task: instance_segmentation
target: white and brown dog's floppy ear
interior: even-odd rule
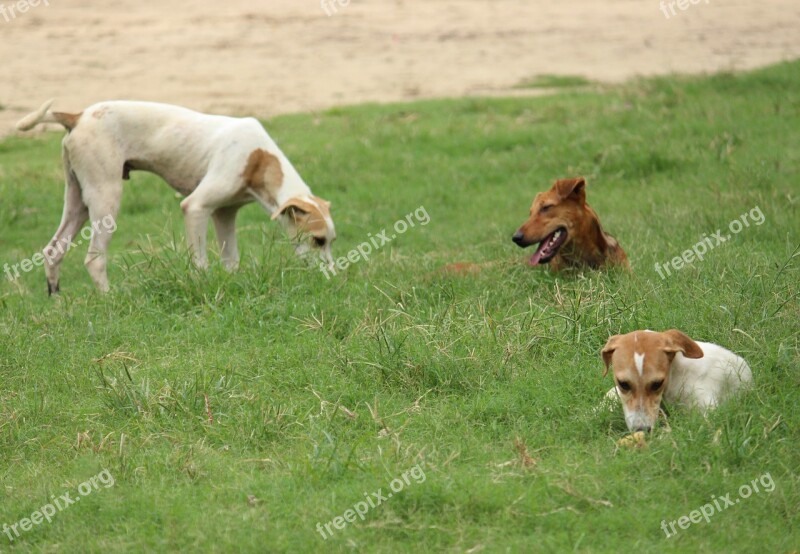
[[[290,199],[281,206],[272,214],[271,219],[274,220],[284,214],[291,215],[292,212],[296,210],[302,213],[310,213],[307,204],[303,201],[297,198]]]
[[[615,335],[610,337],[601,352],[602,358],[604,362],[605,366],[605,370],[603,374],[603,378],[607,375],[610,367],[611,361],[613,354],[617,347],[617,345],[620,335]]]
[[[554,186],[556,192],[563,200],[571,197],[582,203],[585,203],[585,191],[586,181],[582,176],[577,178],[557,180]]]
[[[668,338],[667,345],[664,349],[665,352],[673,354],[680,351],[686,357],[696,359],[701,358],[705,355],[698,344],[685,334],[678,330],[672,329],[662,333]]]

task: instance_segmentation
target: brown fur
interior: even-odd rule
[[[256,149],[250,155],[244,171],[242,175],[246,187],[250,189],[258,195],[266,202],[270,204],[277,204],[277,193],[283,182],[283,174],[280,162],[277,157],[262,149]]]
[[[475,274],[480,272],[488,264],[481,264],[469,262],[456,262],[443,266],[437,271],[441,273],[462,274]]]
[[[52,116],[55,118],[58,123],[65,127],[68,131],[72,131],[77,125],[79,120],[84,112],[74,114],[62,112],[52,112]]]
[[[601,268],[607,266],[621,266],[629,270],[629,265],[626,254],[614,238],[603,230],[596,212],[585,202],[585,178],[557,180],[550,190],[537,194],[531,206],[529,219],[516,232],[522,235],[522,241],[517,243],[523,247],[539,243],[562,226],[567,232],[567,238],[550,262],[551,271],[557,271],[571,267],[580,267]]]
[[[297,233],[307,233],[318,238],[326,238],[327,232],[327,224],[325,220],[326,215],[330,219],[330,203],[314,195],[313,199],[317,202],[318,206],[301,198],[292,198],[279,208],[273,215],[273,219],[283,214],[290,216]]]

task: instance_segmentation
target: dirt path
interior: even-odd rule
[[[540,74],[582,75],[595,80],[616,81],[635,75],[750,68],[800,56],[800,3],[795,0],[700,0],[681,11],[674,0],[675,16],[661,11],[658,0],[568,0],[557,3],[549,0],[274,0],[260,3],[242,0],[173,0],[159,3],[128,0],[48,0],[22,13],[0,12],[0,52],[3,62],[0,84],[0,134],[8,133],[18,117],[54,96],[59,109],[78,111],[94,101],[116,98],[152,100],[183,104],[204,111],[265,116],[363,102],[488,93],[497,94],[527,78]]]

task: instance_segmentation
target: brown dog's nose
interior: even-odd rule
[[[520,245],[524,242],[524,236],[522,232],[518,231],[512,236],[512,240],[515,244]]]

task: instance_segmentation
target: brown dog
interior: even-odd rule
[[[585,178],[578,178],[557,180],[550,190],[537,194],[531,206],[529,219],[519,228],[511,239],[522,248],[538,243],[539,245],[528,263],[533,266],[549,263],[552,270],[557,271],[570,267],[580,267],[601,268],[608,265],[619,266],[630,269],[626,254],[613,237],[603,231],[596,213],[586,202],[585,193]]]

